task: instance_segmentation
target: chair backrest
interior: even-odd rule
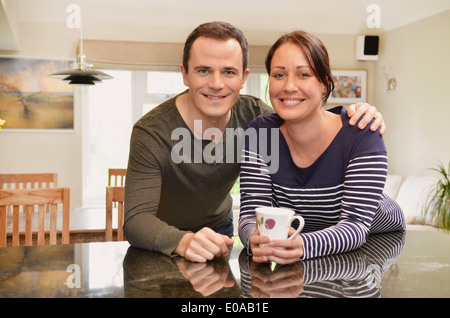
[[[124,201],[124,187],[114,186],[106,187],[106,222],[105,241],[113,241],[113,203],[117,203],[117,241],[124,241],[123,228],[123,223]]]
[[[0,190],[0,247],[5,247],[7,243],[8,224],[12,225],[12,245],[16,246],[20,244],[19,235],[23,230],[19,226],[25,224],[25,245],[32,245],[32,233],[37,231],[37,245],[41,245],[45,244],[45,233],[49,232],[49,244],[53,245],[57,243],[57,231],[61,231],[61,244],[69,244],[70,201],[70,188],[46,188],[44,189],[6,189]],[[58,205],[62,205],[62,223],[61,230],[57,230],[57,220],[59,212]],[[45,209],[47,205],[49,208],[49,219],[46,223],[46,216]],[[12,206],[12,213],[7,211],[8,206]],[[45,227],[45,223],[50,226]]]
[[[125,180],[127,169],[123,168],[109,168],[108,171],[108,186],[124,186],[125,184]]]
[[[17,189],[24,188],[22,189],[50,188],[58,188],[57,173],[35,173],[27,174],[23,174],[0,174],[0,189]]]

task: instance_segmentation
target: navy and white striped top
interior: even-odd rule
[[[348,124],[349,120],[345,108],[341,106],[332,109],[333,113],[341,114],[343,126],[329,146],[313,164],[306,168],[299,168],[293,161],[287,144],[282,133],[276,133],[284,121],[276,114],[260,116],[250,123],[248,131],[254,129],[254,133],[247,133],[243,153],[240,178],[241,196],[241,206],[239,224],[239,234],[242,242],[248,248],[248,241],[256,226],[255,208],[261,206],[278,206],[292,209],[304,218],[305,226],[300,235],[303,241],[304,249],[303,259],[307,259],[340,253],[356,249],[364,243],[370,233],[405,230],[405,223],[403,213],[395,201],[382,193],[387,175],[387,153],[382,137],[377,133],[371,132],[368,127],[362,130]],[[277,162],[276,154],[278,150],[279,157]]]

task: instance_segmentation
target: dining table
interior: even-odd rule
[[[247,310],[252,303],[252,310],[262,312],[270,309],[255,299],[282,298],[445,298],[450,297],[450,237],[447,233],[412,230],[401,232],[371,234],[363,245],[349,252],[300,261],[290,265],[282,265],[254,262],[247,249],[237,242],[226,257],[219,257],[204,263],[191,262],[181,257],[172,257],[130,246],[127,241],[79,243],[74,244],[8,247],[0,248],[0,298],[138,298],[183,299],[176,310],[193,312],[210,309],[200,307],[199,301],[210,298],[223,300],[220,310],[229,312]],[[240,305],[239,299],[248,299],[244,306]]]

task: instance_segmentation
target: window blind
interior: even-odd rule
[[[101,69],[152,70],[178,70],[182,62],[182,58],[184,43],[137,42],[129,41],[91,40],[83,40],[83,50],[89,63],[94,64],[94,68]],[[249,46],[250,53],[249,56],[249,67],[252,72],[265,72],[264,62],[266,54],[269,48],[268,46]]]

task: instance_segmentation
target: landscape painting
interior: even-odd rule
[[[60,80],[48,77],[48,75],[53,73],[71,68],[71,62],[67,60],[37,59],[30,58],[0,57],[0,118],[6,121],[2,128],[5,129],[27,129],[48,130],[52,129],[63,130],[74,130],[74,99],[73,88],[65,82]]]

